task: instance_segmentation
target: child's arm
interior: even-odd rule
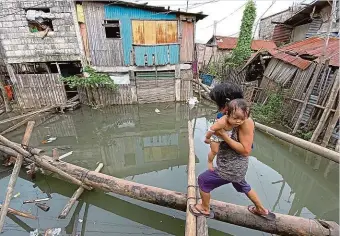
[[[207,144],[208,139],[209,141],[211,137],[215,132],[220,130],[224,128],[225,126],[225,118],[223,117],[219,119],[218,119],[210,128],[206,134],[205,139],[206,137],[206,142]],[[209,144],[210,142],[210,141],[208,142]]]

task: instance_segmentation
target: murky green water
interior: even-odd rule
[[[187,189],[186,166],[188,155],[187,119],[197,116],[194,133],[195,137],[196,167],[197,174],[205,170],[208,151],[208,146],[203,143],[203,138],[212,115],[204,116],[205,113],[211,114],[212,110],[200,108],[189,111],[186,105],[163,104],[159,105],[127,106],[117,106],[102,110],[94,110],[84,107],[76,111],[53,117],[35,128],[31,141],[32,145],[43,147],[50,154],[53,147],[59,147],[60,155],[73,150],[73,154],[64,160],[94,170],[98,162],[104,163],[103,173],[145,184],[183,192]],[[81,200],[76,205],[65,220],[57,220],[57,217],[77,187],[49,176],[38,176],[35,182],[30,182],[23,173],[16,186],[15,191],[21,195],[11,201],[11,207],[24,211],[28,211],[37,216],[39,220],[32,220],[11,216],[7,219],[3,235],[18,236],[27,235],[37,227],[42,235],[47,228],[61,228],[61,235],[71,235],[75,227],[78,235],[184,235],[185,213],[118,196],[113,194],[96,191],[84,193]],[[320,218],[339,222],[339,169],[337,164],[256,131],[255,140],[255,147],[250,161],[247,179],[267,207],[276,212],[310,218]],[[220,222],[209,220],[209,235],[264,235],[264,233]],[[242,194],[236,192],[232,186],[224,186],[212,192],[213,198],[241,205],[250,205],[249,200]],[[48,203],[51,208],[48,212],[44,212],[32,204],[22,204],[22,200],[45,198],[48,192],[53,197]],[[0,199],[4,199],[5,191],[9,178],[4,171],[0,178]],[[40,144],[48,135],[55,136],[58,140],[47,144]],[[9,138],[20,141],[23,130],[10,134]],[[155,114],[155,108],[161,110],[160,114]]]

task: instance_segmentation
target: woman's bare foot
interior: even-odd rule
[[[214,171],[213,164],[213,162],[209,162],[208,160],[208,168],[210,171]]]
[[[210,209],[204,209],[202,205],[203,204],[196,204],[192,209],[195,213],[199,214],[202,213],[208,215],[210,214]]]

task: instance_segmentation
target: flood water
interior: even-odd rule
[[[63,160],[89,169],[94,171],[99,161],[104,164],[103,173],[140,183],[183,192],[187,191],[187,181],[186,166],[188,158],[188,143],[187,120],[192,119],[195,127],[194,131],[197,175],[207,168],[208,145],[204,144],[203,139],[208,126],[214,115],[212,109],[200,107],[189,111],[186,104],[170,104],[130,106],[116,106],[103,110],[94,110],[87,107],[83,107],[75,111],[52,117],[41,124],[37,123],[31,139],[31,145],[42,147],[50,156],[52,148],[58,147],[61,155],[73,150],[72,155]],[[11,215],[6,220],[3,236],[17,236],[26,235],[38,228],[42,236],[47,228],[61,228],[61,235],[71,235],[73,231],[78,235],[94,236],[109,235],[184,235],[185,223],[185,213],[116,195],[99,191],[85,192],[75,205],[66,219],[58,221],[57,217],[77,187],[49,176],[38,175],[36,181],[30,181],[22,172],[15,188],[14,194],[21,193],[11,201],[11,208],[30,212],[38,217],[37,221]],[[254,147],[246,179],[258,193],[265,206],[276,212],[310,218],[319,218],[339,222],[339,169],[337,164],[262,133],[256,131]],[[209,235],[267,235],[260,232],[208,219]],[[241,205],[249,205],[250,203],[246,196],[235,191],[232,186],[227,185],[213,191],[211,196],[215,199]],[[46,213],[32,204],[21,204],[25,200],[45,198],[51,193],[52,198],[48,203],[50,210]],[[0,200],[4,199],[10,172],[0,172]],[[20,142],[24,128],[6,136],[13,140]],[[58,138],[54,141],[46,144],[40,143],[49,136]],[[156,108],[160,109],[160,114],[155,113]]]

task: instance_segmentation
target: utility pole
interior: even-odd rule
[[[295,125],[292,133],[294,134],[296,133],[298,129],[302,119],[309,100],[316,82],[322,69],[323,65],[325,61],[325,56],[327,49],[329,41],[330,36],[330,32],[333,24],[333,18],[334,12],[336,8],[336,2],[332,0],[332,7],[331,14],[330,14],[328,26],[327,33],[321,56],[320,56],[318,64],[314,72],[314,74],[309,86],[307,89],[303,104],[302,105],[300,113]]]
[[[188,10],[189,0],[187,0],[186,3],[186,12],[188,12]]]

